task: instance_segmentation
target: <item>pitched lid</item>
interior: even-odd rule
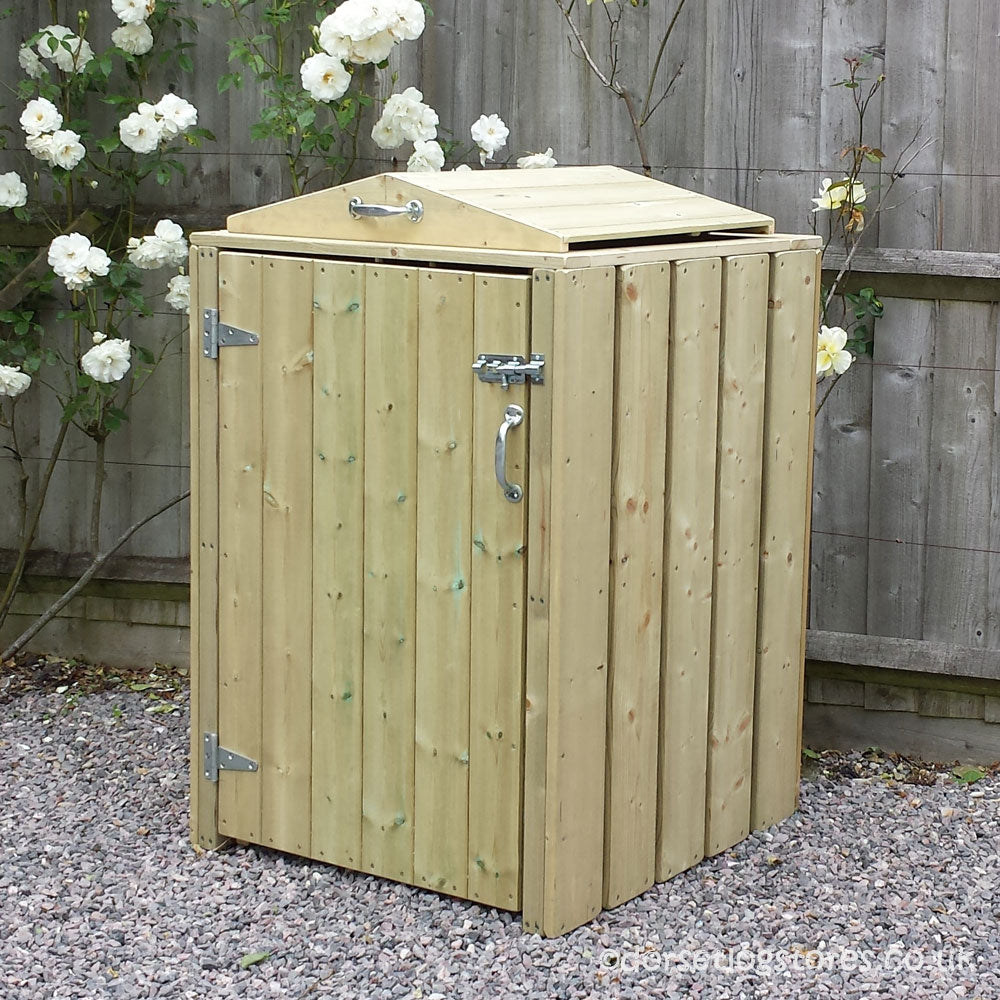
[[[235,233],[420,245],[555,252],[564,252],[593,244],[642,243],[712,231],[774,232],[772,218],[612,166],[583,166],[533,170],[488,170],[430,173],[387,173],[229,216],[228,231]],[[353,218],[349,205],[353,201],[399,208],[416,199],[424,211],[419,223],[405,215]]]

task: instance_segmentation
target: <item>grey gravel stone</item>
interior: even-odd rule
[[[151,717],[140,694],[118,692],[86,696],[66,715],[62,696],[28,692],[4,707],[0,728],[0,1000],[287,998],[382,997],[403,1000],[470,998],[789,998],[813,995],[837,998],[1000,998],[1000,775],[961,787],[942,773],[931,786],[896,784],[879,761],[856,753],[823,760],[803,782],[800,809],[794,816],[558,940],[523,934],[518,916],[257,848],[198,855],[187,842],[187,714]],[[252,952],[270,952],[271,958],[243,971],[239,958]]]

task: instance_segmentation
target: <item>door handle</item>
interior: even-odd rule
[[[509,483],[506,477],[506,447],[507,435],[510,429],[521,424],[524,417],[523,408],[516,404],[512,404],[505,407],[504,420],[498,431],[495,446],[495,468],[497,480],[504,493],[505,498],[512,503],[520,502],[523,496],[523,491],[520,485]]]

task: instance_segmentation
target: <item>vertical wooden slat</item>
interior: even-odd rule
[[[604,906],[612,906],[638,895],[652,884],[655,876],[659,678],[662,603],[664,499],[670,289],[670,264],[647,264],[618,269],[612,514],[610,635],[604,879]]]
[[[769,265],[769,255],[730,257],[723,261],[722,318],[720,349],[716,506],[714,540],[714,569],[709,706],[709,743],[707,779],[706,854],[713,855],[742,840],[749,833],[756,645],[758,556]]]
[[[313,378],[312,289],[313,267],[311,260],[265,257],[262,261],[263,294],[262,317],[264,444],[263,493],[263,568],[264,590],[262,753],[262,843],[298,854],[310,854],[312,650],[312,386]]]
[[[363,667],[364,511],[364,265],[326,261],[314,263],[313,469],[313,571],[312,850],[315,857],[355,868],[361,866],[361,830]]]
[[[221,348],[218,359],[219,407],[219,739],[222,746],[261,761],[262,663],[262,389],[263,353],[261,256],[219,253],[219,316],[222,323],[261,333],[261,346]],[[261,841],[261,774],[224,771],[219,774],[219,831],[245,841]]]
[[[797,801],[800,754],[801,712],[805,640],[805,606],[811,489],[813,409],[815,394],[815,333],[818,321],[819,254],[814,251],[799,251],[772,255],[766,369],[757,654],[754,704],[755,730],[751,800],[751,829],[764,828],[791,814]]]
[[[520,907],[521,810],[523,691],[525,504],[506,501],[495,476],[493,448],[507,405],[518,404],[527,413],[523,422],[506,434],[507,479],[525,488],[526,440],[531,430],[527,385],[503,386],[475,380],[473,387],[474,425],[472,464],[472,650],[470,692],[469,775],[469,896],[481,902],[513,910]],[[529,355],[530,278],[476,275],[474,352]]]
[[[603,889],[605,732],[607,707],[608,579],[610,534],[611,431],[613,404],[615,273],[611,267],[553,273],[552,320],[537,316],[545,328],[533,349],[552,331],[551,354],[547,354],[545,387],[533,390],[532,405],[551,407],[551,474],[549,518],[532,533],[548,551],[547,595],[532,582],[532,596],[545,601],[549,618],[547,634],[534,627],[528,656],[538,656],[538,640],[547,638],[544,707],[546,715],[544,804],[534,801],[530,809],[531,825],[525,827],[526,850],[531,852],[530,872],[542,875],[541,886],[524,881],[524,923],[545,935],[560,934],[589,920],[600,911]],[[541,748],[536,730],[530,746],[533,755]],[[538,761],[533,759],[527,773],[538,779]],[[534,663],[529,672],[535,684],[541,667]],[[548,417],[542,417],[540,430],[545,435]]]
[[[659,882],[695,864],[704,856],[707,736],[712,595],[712,575],[721,277],[722,261],[708,257],[671,265],[671,328],[664,557],[664,589],[659,748],[659,786],[656,877]]]
[[[469,737],[469,671],[471,631],[470,582],[472,486],[472,372],[475,275],[428,269],[419,271],[419,341],[424,380],[419,387],[417,446],[417,594],[414,826],[414,879],[420,885],[464,896],[468,888]]]
[[[362,860],[365,870],[410,882],[413,874],[415,640],[417,364],[418,271],[408,268],[371,266],[366,276],[365,399],[364,654]]]
[[[552,465],[552,396],[548,386],[532,395],[530,410],[528,480],[525,501],[528,505],[524,725],[524,759],[522,799],[522,901],[524,929],[540,933],[544,916],[546,853],[545,829],[547,786],[549,687],[549,619],[551,568],[550,536]],[[556,271],[536,270],[532,277],[531,351],[552,358]],[[545,382],[550,383],[553,376],[550,370]]]
[[[190,818],[192,842],[208,850],[219,846],[223,840],[218,833],[218,785],[205,779],[202,766],[202,741],[204,732],[218,732],[219,691],[218,632],[219,572],[218,555],[219,506],[218,477],[219,445],[218,364],[202,356],[203,309],[218,308],[218,260],[215,248],[193,248],[190,257],[191,290],[190,357],[191,527],[190,669],[191,685],[191,793]]]

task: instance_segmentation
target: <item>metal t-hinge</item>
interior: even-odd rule
[[[203,355],[208,358],[217,359],[219,347],[240,346],[256,346],[259,342],[259,337],[255,334],[248,331],[219,322],[218,310],[213,308],[203,309]]]
[[[256,772],[258,768],[258,762],[238,753],[219,746],[218,741],[218,734],[213,732],[204,732],[203,737],[203,772],[206,779],[213,782],[217,782],[219,770],[231,770],[247,772]]]
[[[530,361],[519,355],[491,354],[479,354],[472,367],[482,382],[499,383],[506,389],[512,384],[543,384],[544,380],[542,371],[545,363],[544,354],[530,354]]]

